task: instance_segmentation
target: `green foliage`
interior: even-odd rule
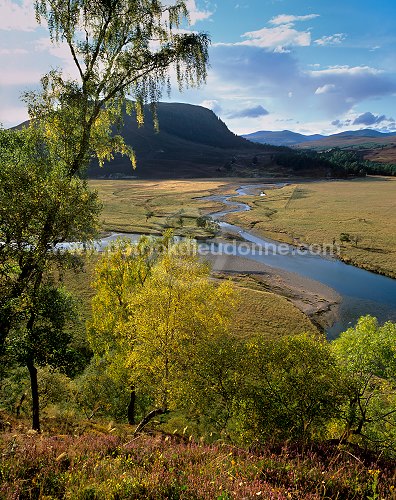
[[[125,238],[111,243],[102,255],[96,268],[95,280],[93,284],[96,294],[92,301],[92,319],[88,325],[88,338],[94,353],[98,357],[103,357],[108,360],[110,372],[114,367],[116,376],[117,369],[122,369],[122,364],[117,359],[118,354],[122,355],[122,347],[120,352],[120,341],[124,338],[130,315],[129,307],[133,294],[144,285],[150,274],[153,266],[163,252],[167,249],[172,233],[168,231],[163,238],[156,239],[143,236],[136,245]]]
[[[195,413],[197,407],[202,408],[203,395],[197,392],[198,386],[206,390],[209,382],[204,380],[207,374],[207,361],[215,362],[215,353],[222,354],[221,343],[226,333],[227,318],[230,314],[233,302],[231,287],[227,282],[217,286],[209,281],[209,269],[193,255],[194,246],[189,242],[170,245],[169,234],[162,239],[152,240],[143,237],[136,245],[123,241],[116,242],[103,256],[97,268],[97,278],[94,285],[98,292],[93,300],[93,319],[89,326],[89,340],[96,355],[108,360],[108,370],[112,377],[122,379],[126,387],[134,387],[138,394],[151,398],[153,406],[169,409],[184,407]],[[231,354],[227,354],[229,364]],[[215,390],[212,383],[210,390]]]
[[[214,236],[219,233],[220,229],[219,223],[216,221],[211,218],[213,217],[207,216],[200,216],[196,219],[196,223],[197,227],[207,230],[208,232]]]
[[[71,240],[88,241],[97,234],[97,217],[100,207],[96,194],[89,191],[85,181],[77,178],[68,179],[61,164],[51,162],[51,158],[45,146],[44,138],[38,130],[30,128],[19,131],[0,131],[0,159],[2,166],[0,174],[0,239],[2,243],[0,254],[0,280],[1,284],[0,301],[1,328],[0,347],[4,346],[5,339],[14,319],[16,324],[27,317],[40,287],[44,274],[51,266],[63,263],[68,264],[72,261],[69,252],[55,252],[56,245]]]
[[[143,287],[131,298],[130,309],[130,323],[127,338],[130,345],[127,360],[136,386],[145,388],[152,396],[157,407],[169,409],[178,408],[181,402],[196,397],[196,387],[191,387],[191,377],[200,369],[202,352],[209,342],[214,347],[217,340],[226,334],[227,321],[234,301],[230,283],[222,283],[217,286],[209,281],[209,270],[207,266],[199,262],[195,256],[190,256],[188,247],[181,243],[171,248],[170,253],[163,255],[157,264],[153,267],[151,275]]]
[[[129,400],[130,392],[124,381],[114,377],[109,376],[107,363],[104,358],[99,359],[94,358],[81,376],[75,380],[76,387],[75,394],[76,404],[79,411],[88,419],[108,417],[112,418],[118,421],[124,421]]]
[[[349,242],[351,241],[351,237],[349,233],[341,233],[340,236],[340,241],[343,242]]]
[[[375,318],[368,316],[360,318],[355,328],[351,328],[342,334],[332,344],[332,348],[339,361],[344,380],[344,386],[348,401],[344,409],[343,419],[346,425],[345,434],[347,438],[356,438],[358,442],[362,441],[372,447],[378,447],[393,454],[396,443],[396,324],[388,322],[380,326]]]
[[[112,0],[98,5],[86,0],[73,0],[66,2],[50,2],[46,0],[38,0],[36,4],[36,15],[40,21],[47,22],[53,42],[66,41],[79,75],[79,80],[67,80],[58,72],[53,71],[44,77],[40,94],[31,93],[26,96],[31,117],[45,123],[49,143],[54,138],[56,142],[54,150],[68,163],[70,176],[87,168],[91,155],[96,156],[100,164],[113,157],[114,152],[127,154],[135,165],[134,153],[121,136],[112,134],[112,125],[121,125],[123,108],[129,115],[134,110],[139,125],[143,123],[143,106],[146,102],[155,103],[159,100],[164,87],[170,88],[170,69],[175,68],[179,87],[199,85],[205,80],[209,40],[205,34],[190,33],[182,34],[178,30],[189,15],[184,2],[179,0],[171,6],[149,0]],[[133,101],[128,101],[125,108],[125,98],[132,95]],[[155,123],[157,118],[152,105]],[[65,140],[59,141],[62,136]]]
[[[72,333],[67,327],[75,318],[75,311],[73,299],[64,290],[44,283],[39,289],[32,305],[34,316],[28,327],[24,322],[14,327],[6,341],[6,347],[7,353],[23,366],[30,360],[34,360],[35,364],[42,366],[62,367],[66,369],[73,359],[73,353],[68,349],[72,338]]]
[[[328,151],[319,152],[308,150],[298,151],[286,150],[275,155],[276,162],[280,165],[291,168],[297,172],[310,170],[314,172],[322,169],[326,170],[330,174],[337,177],[358,176],[365,176],[366,174],[377,175],[396,175],[396,165],[374,162],[362,159],[362,157],[359,153],[352,151],[348,151],[337,148],[333,148]]]
[[[203,34],[174,32],[188,15],[184,2],[178,1],[169,7],[153,1],[112,0],[95,4],[90,1],[53,2],[38,0],[35,5],[37,19],[47,22],[52,42],[67,42],[79,74],[79,81],[65,79],[59,71],[53,70],[42,78],[42,90],[24,95],[31,119],[29,128],[18,132],[0,132],[0,159],[2,166],[0,181],[0,239],[2,243],[0,255],[0,274],[2,289],[0,297],[0,355],[10,331],[15,334],[10,343],[17,347],[17,358],[25,361],[31,375],[33,403],[33,427],[40,430],[36,363],[58,364],[69,339],[60,334],[65,324],[65,319],[56,297],[49,306],[42,279],[55,255],[64,262],[64,254],[55,251],[56,245],[66,241],[88,241],[96,234],[96,220],[99,207],[95,194],[90,193],[81,177],[94,155],[101,165],[116,152],[128,155],[134,164],[134,153],[119,135],[113,136],[112,126],[121,122],[126,95],[134,96],[135,102],[126,104],[128,114],[134,107],[138,124],[143,122],[143,103],[158,101],[165,84],[170,88],[169,67],[175,66],[179,86],[199,84],[205,80],[209,38]],[[59,323],[54,316],[46,318],[52,308],[59,313]]]
[[[35,363],[72,369],[73,356],[68,347],[72,339],[71,334],[66,329],[73,315],[71,299],[48,277],[56,266],[61,268],[77,265],[79,258],[66,249],[58,250],[57,245],[72,240],[78,240],[85,243],[91,240],[97,233],[97,218],[100,206],[95,193],[90,192],[85,181],[77,177],[70,177],[64,163],[55,158],[43,132],[40,128],[30,127],[19,131],[0,131],[0,160],[2,164],[0,175],[0,239],[2,243],[0,253],[0,354],[10,356],[21,364],[30,365],[32,377],[36,377]],[[38,396],[34,401],[38,413]],[[38,416],[34,425],[39,428]]]
[[[250,344],[247,361],[250,374],[245,405],[244,426],[250,439],[256,437],[282,439],[306,439],[317,438],[324,435],[328,424],[337,416],[340,403],[342,399],[339,389],[338,367],[326,341],[313,335],[303,334],[271,340],[258,340]]]

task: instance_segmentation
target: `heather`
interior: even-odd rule
[[[241,499],[245,498],[290,499],[322,499],[326,498],[359,499],[394,498],[395,462],[378,459],[361,450],[328,444],[304,446],[285,444],[281,446],[259,446],[243,449],[220,442],[212,444],[182,436],[162,433],[133,437],[127,434],[128,429],[121,427],[110,431],[98,430],[80,436],[27,434],[22,432],[2,434],[0,439],[2,451],[0,462],[0,498],[5,500],[18,499],[135,499]]]

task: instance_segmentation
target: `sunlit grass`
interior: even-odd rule
[[[356,179],[348,181],[325,181],[290,185],[281,189],[267,190],[265,197],[244,197],[245,201],[251,205],[253,211],[229,215],[228,220],[252,229],[263,235],[282,242],[332,245],[333,241],[340,246],[340,257],[344,260],[364,268],[396,277],[396,178],[369,177],[364,179]],[[340,241],[340,233],[348,233],[353,237],[358,236],[357,245]]]
[[[213,201],[201,201],[200,197],[209,196],[216,190],[232,192],[232,184],[223,180],[199,180],[155,181],[121,180],[117,181],[105,180],[91,180],[90,184],[91,188],[97,190],[103,205],[102,217],[104,230],[150,234],[161,234],[165,228],[171,226],[177,228],[178,234],[201,234],[196,225],[196,218],[221,208],[221,204]]]
[[[238,286],[239,296],[239,302],[233,322],[233,328],[238,334],[247,338],[257,335],[270,338],[278,336],[298,334],[304,332],[317,332],[316,328],[311,322],[307,316],[303,313],[287,299],[273,293]]]

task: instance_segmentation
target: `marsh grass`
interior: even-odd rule
[[[236,289],[239,293],[239,300],[238,307],[233,322],[233,329],[240,335],[247,338],[257,335],[270,338],[274,338],[278,336],[298,334],[302,332],[318,333],[317,329],[312,323],[309,318],[288,300],[283,297],[273,293],[257,290],[244,286],[237,286]]]
[[[197,228],[196,221],[197,217],[221,209],[222,205],[214,201],[204,201],[199,198],[211,195],[215,191],[232,192],[232,187],[237,185],[223,180],[191,180],[159,181],[119,180],[91,180],[90,187],[98,191],[103,207],[102,217],[104,230],[150,234],[160,234],[168,227],[176,228],[178,234],[184,235],[207,236],[205,232]]]
[[[396,278],[396,179],[388,177],[368,177],[345,181],[324,181],[289,185],[284,188],[266,191],[266,197],[246,197],[242,199],[252,207],[252,211],[229,215],[227,220],[248,228],[253,228],[257,233],[279,241],[298,244],[321,244],[332,245],[333,241],[340,247],[340,259],[366,269],[391,276]],[[340,233],[347,233],[353,238],[358,237],[357,243],[340,241]]]

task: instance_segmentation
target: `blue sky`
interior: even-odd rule
[[[207,31],[212,37],[211,62],[207,85],[197,90],[188,90],[180,94],[176,91],[172,92],[171,100],[203,105],[214,110],[235,133],[246,133],[258,130],[291,130],[304,133],[333,133],[348,129],[375,128],[384,131],[396,131],[396,0],[390,0],[195,0],[187,0],[191,15],[191,30]],[[53,67],[72,69],[66,47],[52,47],[46,29],[36,25],[31,0],[0,0],[0,64],[3,69],[0,75],[0,121],[7,127],[26,119],[26,112],[19,98],[21,92],[35,87],[41,75]]]

